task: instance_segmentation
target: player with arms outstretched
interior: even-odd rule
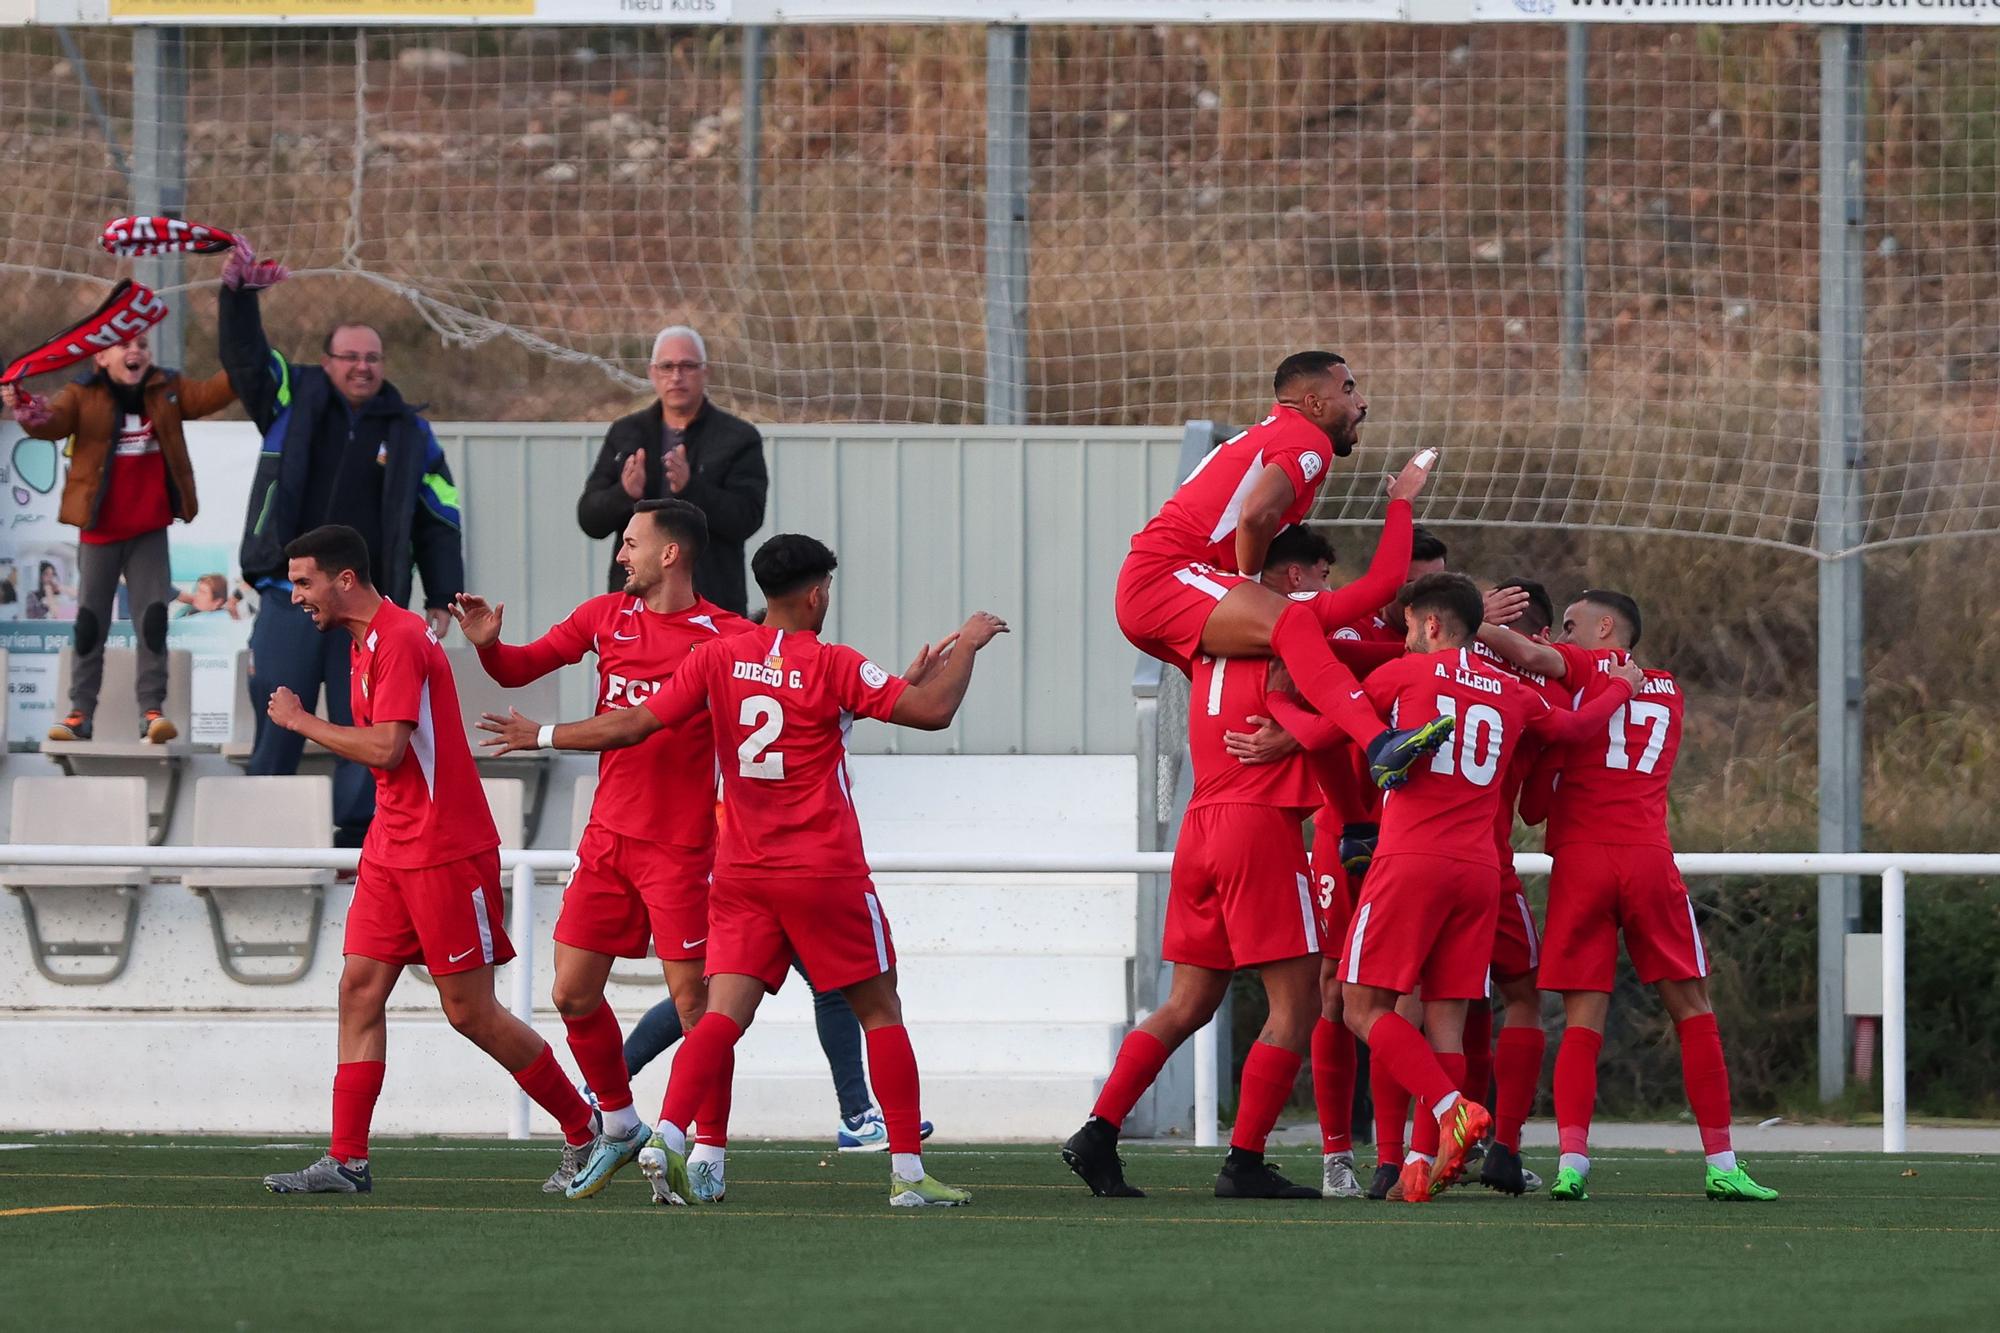
[[[1730,1094],[1726,1059],[1707,991],[1707,962],[1694,907],[1674,861],[1667,825],[1667,795],[1681,739],[1684,695],[1669,672],[1648,669],[1638,694],[1589,735],[1546,755],[1542,767],[1556,777],[1552,797],[1542,770],[1531,778],[1523,796],[1523,815],[1537,818],[1536,802],[1546,802],[1548,852],[1554,858],[1538,985],[1562,993],[1567,1021],[1555,1067],[1554,1096],[1561,1155],[1551,1194],[1560,1201],[1586,1200],[1589,1128],[1594,1112],[1597,1072],[1621,934],[1639,980],[1656,988],[1676,1026],[1686,1093],[1706,1153],[1705,1193],[1720,1201],[1771,1201],[1779,1193],[1755,1182],[1737,1160],[1732,1147]],[[1639,604],[1623,593],[1588,589],[1564,610],[1562,641],[1547,645],[1501,630],[1481,636],[1504,659],[1563,683],[1585,707],[1608,692],[1608,679],[1629,666],[1642,626]]]
[[[516,956],[506,933],[497,835],[466,737],[448,661],[423,618],[381,597],[370,582],[367,545],[353,528],[323,525],[285,546],[292,599],[322,632],[345,630],[354,638],[351,666],[352,727],[316,718],[287,687],[272,692],[268,720],[374,771],[376,800],[346,921],[331,1143],[327,1154],[303,1170],[264,1177],[273,1193],[369,1193],[368,1131],[386,1071],[386,999],[405,966],[421,962],[430,971],[444,1012],[454,1028],[506,1068],[524,1091],[562,1126],[570,1158],[593,1139],[592,1113],[539,1035],[499,1003],[493,991],[493,969]]]
[[[1339,626],[1311,603],[1294,601],[1258,583],[1272,536],[1308,514],[1325,476],[1330,456],[1351,455],[1367,408],[1348,363],[1331,352],[1308,351],[1285,358],[1274,375],[1275,404],[1264,420],[1210,452],[1133,540],[1117,582],[1115,609],[1120,629],[1139,650],[1190,673],[1196,657],[1279,657],[1302,695],[1364,747],[1375,782],[1386,787],[1400,781],[1415,761],[1438,746],[1450,730],[1448,718],[1405,731],[1386,729],[1326,640]],[[1385,543],[1408,543],[1413,501],[1422,489],[1437,453],[1426,449],[1391,482]]]
[[[572,1056],[596,1099],[603,1126],[586,1162],[574,1151],[566,1157],[561,1188],[572,1200],[594,1195],[640,1152],[651,1132],[634,1111],[619,1022],[605,999],[606,984],[615,958],[644,958],[650,941],[685,1030],[692,1030],[705,1009],[704,955],[716,837],[714,742],[704,713],[630,748],[606,752],[600,760],[600,780],[556,926],[553,1001],[564,1022]],[[623,592],[590,598],[546,634],[523,646],[500,643],[504,607],[462,594],[451,609],[489,676],[514,689],[594,653],[598,668],[597,711],[602,713],[638,705],[665,686],[697,645],[750,629],[750,622],[696,596],[692,570],[707,542],[707,519],[693,504],[671,498],[639,502],[624,531],[617,560],[627,573]],[[697,1198],[721,1199],[729,1082],[720,1079],[716,1101],[702,1108],[693,1163]]]
[[[865,1030],[870,1070],[890,1134],[892,1207],[949,1206],[969,1202],[969,1196],[926,1175],[921,1156],[918,1070],[901,1012],[889,923],[874,890],[848,785],[845,738],[855,716],[926,730],[947,728],[964,698],[977,653],[1007,626],[985,612],[975,615],[935,653],[923,653],[907,679],[891,675],[851,648],[821,641],[837,559],[812,537],[784,533],[768,540],[752,558],[752,573],[768,602],[767,622],[750,632],[703,646],[689,656],[674,679],[640,706],[553,728],[546,741],[564,749],[596,750],[631,745],[706,710],[712,721],[727,811],[710,899],[708,1011],[678,1053],[654,1136],[638,1157],[660,1203],[683,1204],[691,1197],[685,1134],[763,998],[781,986],[795,955],[818,986],[843,990]],[[530,724],[489,717],[498,754],[544,743]]]
[[[1505,767],[1524,738],[1567,739],[1600,727],[1641,678],[1636,667],[1623,667],[1602,699],[1580,713],[1561,712],[1511,677],[1483,663],[1469,646],[1483,618],[1481,593],[1464,575],[1436,574],[1416,582],[1406,599],[1407,655],[1375,671],[1364,684],[1371,700],[1400,723],[1440,716],[1456,717],[1455,737],[1385,800],[1379,846],[1361,888],[1342,955],[1344,1016],[1350,1029],[1418,1100],[1419,1108],[1401,1178],[1403,1200],[1420,1204],[1458,1176],[1468,1149],[1491,1125],[1486,1109],[1460,1092],[1464,1077],[1463,1029],[1467,1002],[1484,1000],[1500,896],[1493,833]],[[1420,987],[1424,1010],[1423,1032],[1395,1011],[1398,999]],[[1311,725],[1280,698],[1276,719],[1290,731]]]

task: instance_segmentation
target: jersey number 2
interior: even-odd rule
[[[785,762],[783,753],[769,750],[782,730],[784,718],[781,703],[769,696],[753,696],[742,700],[738,722],[753,729],[738,747],[739,771],[743,778],[766,780],[782,780],[785,776]]]

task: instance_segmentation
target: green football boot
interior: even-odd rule
[[[892,1173],[889,1202],[891,1207],[951,1207],[969,1204],[972,1197],[968,1192],[951,1187],[927,1175],[915,1182],[903,1180]]]
[[[637,1157],[641,1171],[651,1184],[655,1204],[681,1206],[690,1205],[695,1197],[689,1174],[685,1151],[675,1151],[666,1147],[662,1136],[656,1131]]]
[[[1706,1167],[1705,1194],[1710,1200],[1732,1202],[1758,1202],[1775,1201],[1780,1197],[1779,1191],[1757,1184],[1740,1164],[1732,1170],[1724,1171],[1712,1165]]]
[[[1586,1176],[1573,1168],[1564,1167],[1559,1169],[1554,1183],[1550,1188],[1550,1196],[1557,1201],[1586,1201],[1589,1197],[1586,1188]]]

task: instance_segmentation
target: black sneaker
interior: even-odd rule
[[[1527,1188],[1521,1158],[1517,1152],[1497,1142],[1489,1144],[1482,1165],[1479,1178],[1482,1185],[1508,1195],[1519,1196],[1525,1193]]]
[[[51,726],[47,734],[49,740],[58,742],[91,741],[93,728],[91,717],[79,710],[72,710],[63,719]]]
[[[1386,1200],[1390,1190],[1400,1181],[1400,1168],[1387,1163],[1379,1163],[1375,1170],[1371,1183],[1366,1194],[1367,1199],[1378,1201]]]
[[[1369,744],[1367,751],[1373,781],[1380,789],[1391,790],[1404,784],[1417,761],[1440,747],[1453,734],[1454,720],[1450,715],[1441,715],[1420,727],[1406,730],[1386,729]]]
[[[1117,1152],[1118,1132],[1107,1122],[1094,1116],[1065,1142],[1061,1151],[1063,1159],[1070,1169],[1087,1184],[1095,1196],[1110,1198],[1144,1198],[1144,1192],[1124,1181],[1122,1160]]]
[[[1469,1171],[1483,1162],[1485,1154],[1493,1142],[1490,1138],[1477,1141],[1465,1152],[1462,1171]]]
[[[1231,1148],[1217,1177],[1214,1191],[1217,1198],[1266,1199],[1318,1199],[1322,1197],[1319,1189],[1293,1183],[1273,1168],[1261,1154]]]

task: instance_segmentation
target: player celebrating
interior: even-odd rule
[[[526,720],[486,719],[497,754],[544,745],[587,750],[633,745],[704,710],[711,716],[727,809],[710,902],[708,1013],[680,1047],[654,1136],[638,1158],[659,1203],[684,1204],[691,1196],[685,1135],[766,993],[776,993],[796,956],[817,985],[844,990],[865,1032],[870,1068],[891,1138],[891,1206],[953,1206],[971,1197],[926,1175],[921,1157],[918,1068],[902,1018],[889,925],[874,890],[850,796],[845,760],[845,735],[856,715],[930,731],[948,727],[965,695],[977,652],[1008,626],[991,615],[977,613],[935,653],[924,652],[908,678],[895,677],[846,646],[820,641],[837,559],[811,537],[783,533],[768,540],[753,557],[752,572],[769,605],[765,625],[692,652],[670,683],[639,706],[540,731]]]
[[[1364,687],[1372,701],[1400,722],[1443,715],[1458,719],[1454,739],[1384,802],[1381,840],[1360,892],[1343,954],[1344,1015],[1350,1029],[1421,1105],[1400,1180],[1404,1200],[1421,1204],[1458,1175],[1467,1151],[1491,1124],[1486,1108],[1462,1094],[1464,1017],[1468,1001],[1484,1000],[1499,894],[1493,838],[1502,772],[1524,736],[1566,739],[1600,727],[1642,678],[1636,666],[1620,667],[1616,682],[1589,710],[1557,713],[1537,694],[1481,662],[1468,646],[1482,619],[1482,598],[1475,584],[1460,574],[1434,574],[1415,583],[1405,601],[1409,654],[1371,674]],[[1422,986],[1424,1032],[1394,1011],[1398,999]],[[1277,720],[1288,728],[1306,724],[1279,698]]]
[[[276,1193],[369,1193],[368,1133],[386,1062],[386,1001],[404,966],[420,962],[428,968],[451,1026],[505,1067],[529,1096],[559,1122],[570,1150],[592,1142],[592,1112],[563,1072],[548,1044],[496,1000],[492,970],[516,956],[506,933],[496,832],[469,748],[447,659],[423,618],[381,597],[371,584],[366,541],[353,528],[331,525],[311,530],[285,546],[292,599],[322,632],[344,628],[354,639],[350,677],[354,726],[339,726],[311,714],[288,688],[275,689],[268,706],[269,720],[375,772],[376,810],[365,840],[346,925],[331,1143],[327,1154],[301,1171],[266,1176],[264,1186]]]
[[[1344,359],[1330,352],[1308,351],[1285,358],[1274,375],[1275,404],[1264,420],[1210,452],[1133,540],[1116,585],[1116,613],[1121,630],[1139,650],[1189,672],[1196,657],[1279,657],[1302,695],[1364,747],[1375,782],[1386,787],[1401,781],[1416,760],[1437,747],[1450,730],[1448,718],[1408,731],[1387,730],[1328,646],[1325,635],[1340,627],[1310,603],[1293,601],[1258,583],[1272,536],[1308,513],[1326,473],[1328,445],[1336,457],[1351,455],[1367,406]],[[1437,454],[1426,449],[1392,481],[1386,542],[1408,543],[1413,503]]]
[[[1541,988],[1562,992],[1567,1023],[1556,1061],[1554,1094],[1561,1155],[1551,1196],[1568,1202],[1587,1199],[1588,1137],[1596,1096],[1597,1069],[1621,933],[1639,980],[1655,986],[1677,1028],[1686,1093],[1706,1153],[1705,1193],[1721,1201],[1771,1201],[1779,1193],[1753,1181],[1732,1152],[1729,1072],[1708,994],[1706,956],[1692,903],[1674,861],[1667,825],[1667,794],[1681,738],[1684,698],[1671,673],[1647,669],[1638,696],[1613,711],[1608,726],[1544,759],[1561,777],[1547,808],[1547,847],[1554,860],[1539,974]],[[1639,604],[1623,593],[1590,589],[1564,610],[1562,642],[1544,645],[1504,631],[1486,633],[1489,644],[1506,659],[1562,683],[1586,704],[1608,693],[1607,680],[1629,664],[1642,627]]]
[[[716,832],[713,736],[706,715],[699,715],[634,747],[603,753],[600,780],[556,926],[553,1001],[564,1021],[571,1053],[596,1098],[603,1125],[586,1164],[567,1153],[561,1186],[571,1199],[593,1196],[640,1151],[652,1131],[635,1114],[619,1023],[604,996],[614,958],[644,958],[650,939],[685,1030],[692,1030],[705,1008],[704,955]],[[520,647],[499,643],[504,607],[462,594],[451,609],[490,676],[503,687],[516,688],[593,653],[597,656],[599,713],[634,706],[662,688],[697,644],[750,629],[750,622],[696,596],[692,570],[707,542],[707,522],[700,508],[679,499],[640,501],[625,529],[617,560],[627,573],[623,593],[592,597],[540,639]],[[702,1108],[691,1166],[697,1198],[721,1199],[729,1080],[718,1080],[716,1103]]]
[[[1269,658],[1195,658],[1188,727],[1194,787],[1176,842],[1161,957],[1174,965],[1169,999],[1126,1036],[1088,1120],[1063,1146],[1064,1161],[1099,1197],[1144,1197],[1125,1181],[1116,1143],[1124,1120],[1177,1047],[1213,1017],[1239,968],[1258,968],[1271,1016],[1244,1063],[1237,1121],[1214,1191],[1219,1198],[1318,1198],[1319,1190],[1288,1181],[1264,1161],[1264,1146],[1296,1079],[1318,1010],[1319,943],[1300,824],[1318,802],[1318,789],[1297,750],[1274,764],[1238,763],[1226,737],[1256,727],[1267,712]],[[1364,614],[1399,586],[1407,566],[1408,532],[1391,524],[1384,532],[1368,574],[1336,592],[1324,592],[1326,543],[1300,528],[1296,537],[1278,534],[1261,579],[1280,594],[1323,601],[1325,615],[1336,623]]]

